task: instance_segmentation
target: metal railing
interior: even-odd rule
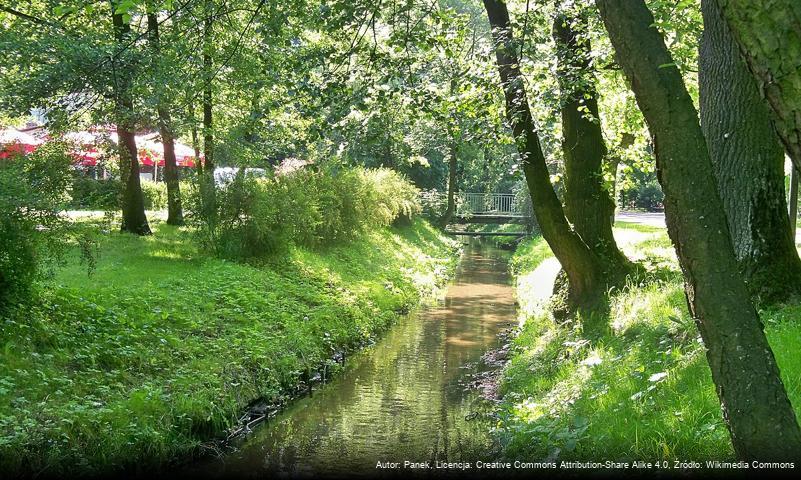
[[[465,192],[458,195],[456,204],[457,206],[457,213],[478,215],[483,214],[522,214],[517,207],[514,194],[495,194],[473,193]]]
[[[524,216],[528,217],[532,215],[531,203],[528,195],[518,195],[511,193],[484,193],[460,192],[455,195],[456,215],[486,215],[509,216]],[[429,204],[435,203],[443,210],[447,205],[447,192],[423,192],[421,200]]]

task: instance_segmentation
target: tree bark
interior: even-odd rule
[[[198,174],[202,176],[203,170],[203,165],[201,161],[200,145],[197,125],[194,104],[194,99],[191,92],[187,95],[188,99],[188,104],[187,108],[191,126],[190,128],[192,141],[192,146],[194,151],[195,161],[195,168]]]
[[[709,151],[727,218],[735,254],[745,281],[753,297],[769,303],[783,301],[801,290],[801,265],[789,224],[784,189],[784,150],[773,128],[768,109],[761,97],[752,76],[743,62],[715,0],[701,0],[704,28],[699,55],[699,73],[701,124]]]
[[[217,217],[216,189],[214,177],[215,168],[214,149],[213,114],[213,83],[214,77],[212,51],[213,33],[213,19],[214,9],[212,0],[206,0],[205,16],[203,30],[203,50],[202,54],[203,84],[202,106],[203,136],[203,148],[204,158],[199,183],[202,209],[205,218],[209,223],[212,230],[215,228]]]
[[[797,0],[765,0],[757,2],[750,0],[716,0],[745,61],[757,82],[760,91],[769,104],[776,130],[796,168],[801,170],[801,67],[801,3]]]
[[[745,284],[739,274],[722,203],[718,193],[711,162],[695,108],[651,14],[643,0],[596,0],[620,64],[630,81],[637,101],[654,138],[658,177],[665,194],[665,207],[668,229],[683,271],[689,309],[703,338],[712,375],[737,456],[744,460],[797,460],[801,453],[801,431],[779,375],[779,371],[756,311],[750,301]]]
[[[565,170],[565,190],[563,196],[566,214],[576,231],[587,245],[604,264],[604,270],[611,271],[628,272],[632,265],[619,249],[614,238],[612,228],[615,206],[614,202],[605,186],[603,166],[608,155],[601,128],[594,77],[590,60],[591,46],[587,35],[588,25],[587,18],[580,12],[571,15],[559,14],[554,18],[553,35],[557,51],[558,64],[557,73],[561,94],[561,112],[563,136],[562,146]]]
[[[204,170],[214,171],[214,147],[213,124],[213,89],[212,87],[214,74],[213,69],[213,62],[211,53],[213,28],[212,12],[209,7],[206,12],[206,18],[204,21],[202,65],[203,63],[203,99],[202,103],[203,109],[203,135],[204,155],[205,159],[204,164]]]
[[[447,200],[447,207],[445,212],[439,222],[444,229],[451,221],[456,211],[456,207],[455,203],[458,190],[458,146],[452,133],[451,138],[452,138],[448,154],[448,166],[449,170]]]
[[[520,70],[507,7],[502,0],[483,0],[492,30],[492,36],[495,46],[496,60],[505,97],[507,115],[521,158],[521,162],[532,201],[534,212],[543,235],[566,274],[569,281],[568,302],[573,309],[595,309],[605,302],[606,285],[600,262],[567,221],[561,204],[554,190],[528,103],[524,81]]]
[[[159,90],[160,86],[155,86],[159,131],[162,140],[164,160],[164,177],[167,189],[168,211],[167,223],[171,225],[180,225],[184,224],[181,200],[179,177],[175,152],[174,137],[171,128],[172,124],[167,103]],[[154,12],[148,12],[147,19],[151,46],[155,57],[159,62],[161,53],[158,18]]]
[[[138,152],[136,148],[133,112],[133,100],[131,92],[131,74],[130,67],[125,61],[119,62],[116,56],[114,60],[116,66],[114,79],[115,115],[117,124],[118,148],[120,159],[120,173],[123,185],[121,231],[142,235],[150,235],[151,231],[144,211],[144,202],[139,173]],[[118,0],[110,0],[113,29],[117,43],[122,47],[130,39],[130,25],[124,21],[123,14],[115,12],[118,5]]]
[[[791,237],[795,240],[797,226],[798,202],[798,170],[792,165],[790,177],[790,187],[789,198],[788,213],[790,224]]]

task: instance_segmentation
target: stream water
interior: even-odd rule
[[[484,242],[472,241],[467,244],[454,280],[448,288],[445,298],[436,304],[418,310],[395,324],[379,342],[349,359],[345,372],[309,396],[298,400],[248,436],[235,452],[191,466],[192,473],[207,477],[293,477],[359,475],[377,476],[376,462],[491,460],[496,447],[490,434],[493,421],[483,414],[489,410],[479,391],[467,386],[489,368],[481,356],[501,345],[498,333],[514,324],[516,307],[507,272],[506,253]]]

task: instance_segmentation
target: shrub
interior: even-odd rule
[[[256,257],[274,253],[289,244],[313,247],[345,241],[372,229],[387,226],[400,217],[410,218],[421,210],[418,200],[418,190],[399,174],[386,169],[370,170],[359,168],[334,168],[321,170],[304,169],[273,178],[256,178],[241,172],[229,183],[216,187],[216,207],[211,212],[202,208],[203,201],[197,188],[193,188],[187,205],[204,245],[220,256],[231,258]]]
[[[75,174],[72,184],[70,207],[76,209],[109,210],[118,208],[119,202],[119,196],[122,189],[122,185],[119,179],[114,178],[104,179],[94,179],[81,174]]]
[[[394,170],[386,169],[375,169],[373,170],[362,170],[364,176],[370,185],[374,195],[374,219],[381,225],[388,225],[398,219],[410,220],[413,216],[422,213],[419,190],[403,176]]]
[[[618,190],[618,205],[623,208],[629,208],[640,209],[650,211],[657,211],[663,209],[664,196],[654,172],[630,172],[620,178]]]
[[[443,192],[439,192],[435,189],[423,191],[420,198],[421,212],[423,216],[433,221],[438,220],[443,216],[447,209],[447,195]]]
[[[67,193],[72,181],[71,164],[72,160],[60,144],[53,142],[44,145],[31,155],[11,157],[0,161],[0,311],[10,302],[25,300],[36,278],[52,271],[62,260],[65,246],[71,241],[79,241],[85,259],[92,260],[91,242],[86,232],[60,215],[66,206],[69,198]]]
[[[118,178],[100,179],[94,179],[81,174],[75,174],[72,184],[70,207],[76,209],[103,210],[117,210],[120,204],[119,197],[124,187]],[[141,185],[145,209],[150,210],[163,210],[167,208],[167,190],[166,183],[147,180],[142,180]],[[190,182],[181,181],[180,187],[184,196],[183,190],[191,187]]]
[[[144,207],[148,210],[162,210],[167,208],[167,196],[166,183],[162,182],[156,182],[148,180],[142,180],[141,185],[144,201]]]

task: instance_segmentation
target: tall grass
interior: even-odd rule
[[[366,232],[388,226],[401,217],[408,221],[420,211],[417,189],[401,175],[388,169],[341,168],[316,170],[307,168],[271,178],[258,178],[242,174],[226,185],[222,186],[217,194],[217,209],[210,214],[206,212],[198,195],[191,196],[189,204],[192,219],[206,248],[225,258],[244,258],[263,257],[280,251],[290,245],[317,247],[350,240]]]
[[[614,232],[628,254],[646,264],[653,272],[649,279],[629,287],[613,296],[608,320],[611,328],[607,334],[591,342],[585,340],[575,325],[557,324],[541,304],[522,302],[525,323],[514,343],[511,361],[504,373],[500,435],[509,458],[554,458],[570,460],[733,460],[733,451],[706,360],[703,344],[687,311],[681,275],[666,233],[660,228],[622,225]],[[798,415],[801,411],[801,364],[796,353],[801,337],[801,326],[797,321],[800,306],[788,305],[761,313],[787,389]],[[524,279],[542,259],[547,247],[540,237],[522,245],[512,262],[518,278]],[[518,293],[525,284],[519,282]]]

